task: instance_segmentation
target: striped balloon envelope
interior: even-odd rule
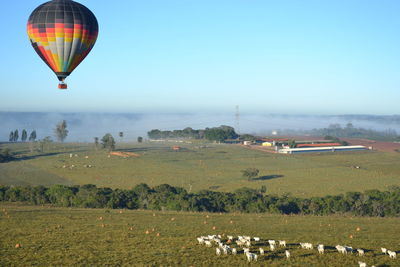
[[[93,47],[97,39],[98,33],[98,23],[96,17],[88,8],[81,4],[70,0],[52,0],[37,7],[30,16],[27,25],[27,32],[32,45],[36,52],[47,65],[51,68],[58,78],[60,82],[59,89],[66,89],[67,85],[64,82],[65,78],[84,60]]]

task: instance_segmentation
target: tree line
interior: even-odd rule
[[[233,139],[238,137],[233,127],[228,126],[224,125],[220,125],[222,126],[196,130],[189,127],[182,130],[162,131],[158,129],[153,129],[147,133],[150,139],[157,139],[178,138],[206,139],[212,141],[216,141],[221,142],[227,139]]]
[[[36,130],[33,130],[30,134],[28,139],[28,134],[26,130],[24,128],[21,133],[21,141],[23,142],[27,141],[27,139],[31,142],[33,142],[35,141],[37,137]],[[18,142],[19,138],[20,138],[18,129],[15,130],[10,132],[9,137],[9,142]]]
[[[177,211],[212,212],[274,213],[283,214],[308,214],[317,215],[348,214],[359,216],[400,217],[400,186],[392,186],[387,191],[369,190],[363,193],[357,192],[351,192],[334,196],[300,198],[287,195],[280,196],[265,194],[266,188],[256,189],[242,188],[232,192],[220,192],[205,190],[194,193],[189,193],[183,188],[163,184],[152,187],[142,183],[129,190],[105,188],[98,188],[94,185],[73,186],[59,185],[53,185],[49,187],[39,186],[0,186],[0,201],[25,202],[37,205],[42,204],[51,204],[57,206],[68,207],[128,209],[172,210]]]

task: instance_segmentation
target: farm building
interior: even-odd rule
[[[326,147],[339,146],[343,146],[339,143],[314,143],[312,144],[297,144],[296,146],[297,148],[314,147]]]
[[[306,153],[310,153],[331,152],[337,152],[352,151],[367,150],[368,148],[364,146],[325,146],[323,147],[316,147],[296,148],[286,148],[278,150],[279,153],[289,154]]]
[[[260,144],[263,146],[272,146],[286,144],[289,142],[289,139],[285,138],[260,138],[255,141],[255,143]]]
[[[275,144],[272,142],[264,142],[260,144],[263,146],[267,147],[271,147]]]

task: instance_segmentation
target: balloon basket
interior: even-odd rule
[[[61,90],[66,89],[68,88],[66,83],[61,83],[58,85],[58,89],[63,89]]]

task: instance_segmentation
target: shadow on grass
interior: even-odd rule
[[[266,175],[268,176],[263,176],[251,179],[251,181],[261,181],[274,179],[284,177],[284,175]]]
[[[275,260],[285,258],[282,256],[278,255],[275,253],[272,254],[264,255],[263,259],[268,260]]]
[[[299,257],[309,257],[315,255],[311,253],[309,253],[305,254],[299,255]]]

